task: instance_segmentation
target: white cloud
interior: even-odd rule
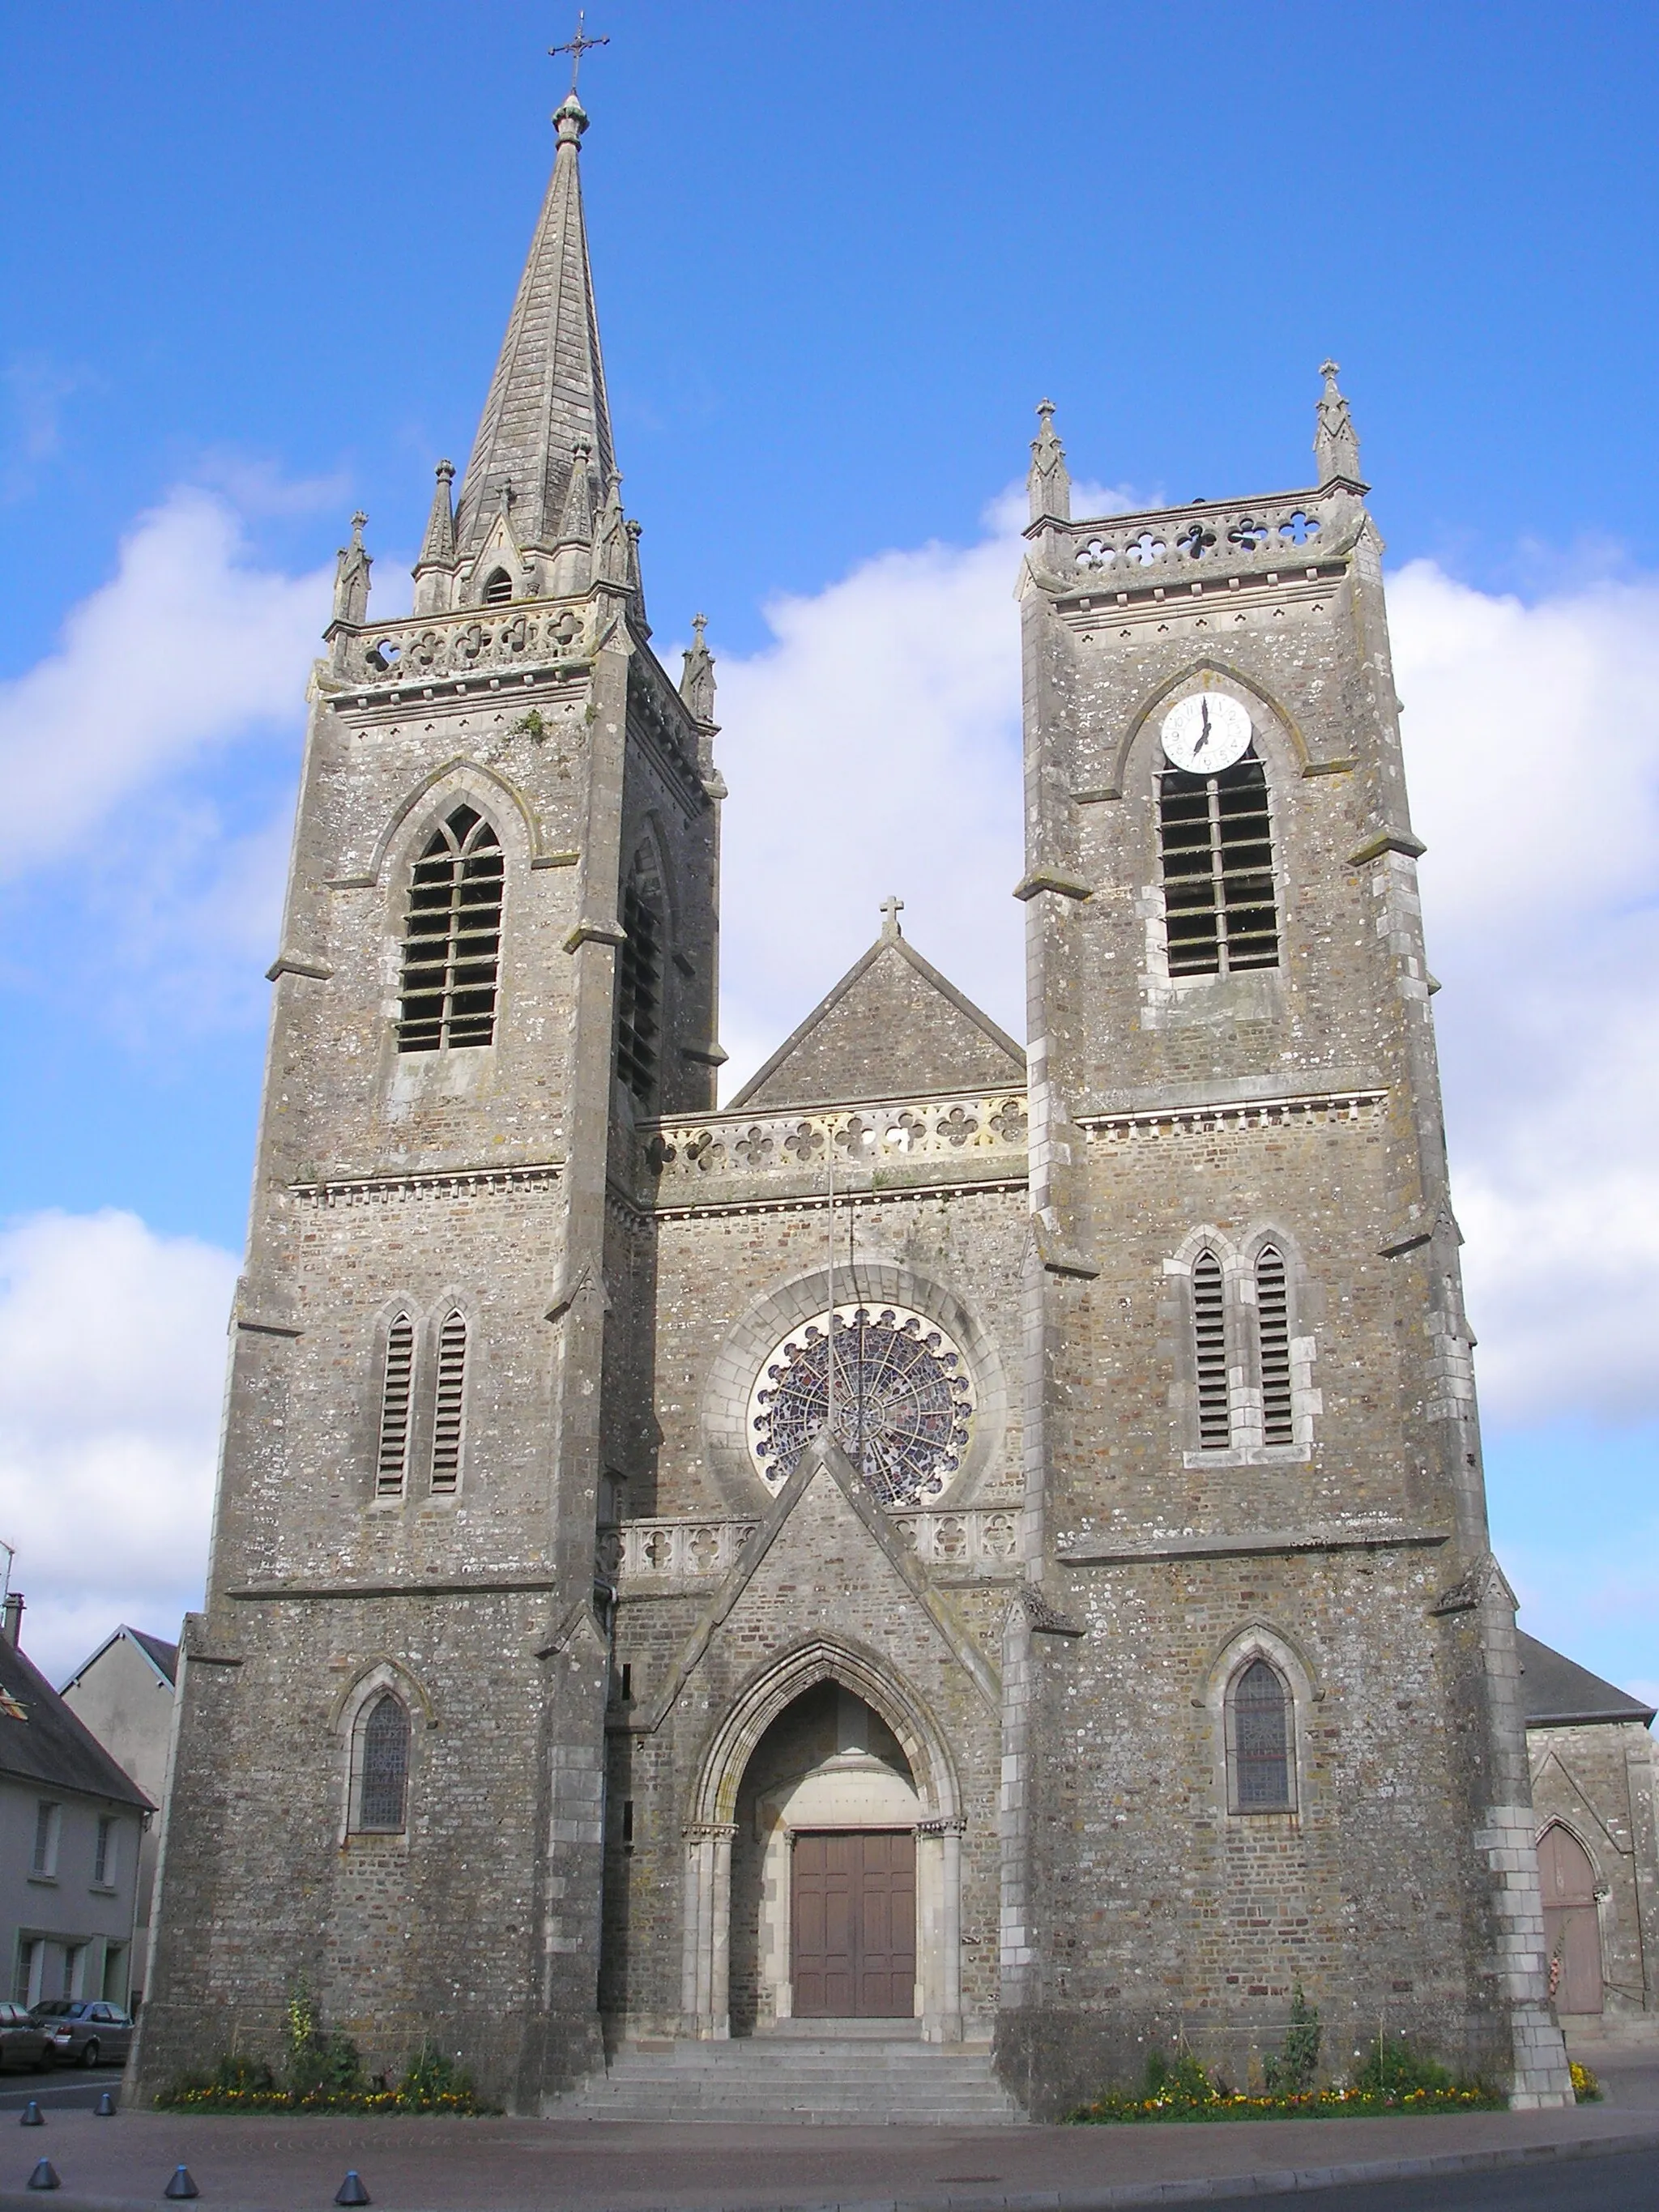
[[[1659,1410],[1659,1293],[1652,1257],[1659,1247],[1659,1164],[1646,1135],[1659,1067],[1659,583],[1604,584],[1530,605],[1477,592],[1418,562],[1392,581],[1390,604],[1415,823],[1431,849],[1421,867],[1430,963],[1449,987],[1436,1003],[1471,1310],[1482,1340],[1480,1370],[1486,1413],[1513,1423],[1575,1410],[1615,1420]]]
[[[44,1212],[15,1223],[0,1237],[0,1538],[16,1550],[12,1581],[29,1599],[25,1648],[52,1679],[62,1679],[122,1620],[172,1638],[185,1609],[200,1602],[225,1360],[225,1327],[238,1264],[229,1254],[191,1239],[159,1237],[131,1213],[111,1211],[84,1218]]]
[[[253,729],[296,722],[306,673],[328,612],[329,579],[323,570],[295,578],[250,566],[235,511],[220,496],[185,488],[140,520],[122,547],[116,574],[70,611],[57,652],[0,688],[0,772],[15,818],[30,823],[28,837],[7,840],[0,872],[16,874],[60,856],[78,844],[126,798]]]

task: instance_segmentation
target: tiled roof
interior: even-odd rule
[[[0,1636],[0,1778],[76,1792],[153,1811],[150,1802],[78,1719],[25,1654]]]
[[[1647,1724],[1655,1719],[1655,1711],[1522,1632],[1518,1636],[1522,1664],[1522,1688],[1523,1706],[1528,1727],[1636,1722]]]

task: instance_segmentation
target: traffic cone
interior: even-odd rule
[[[19,2124],[25,2127],[42,2126],[46,2124],[36,2099],[32,2098],[27,2100]]]
[[[334,2199],[336,2205],[352,2207],[369,2205],[372,2200],[357,2172],[350,2169],[347,2173]]]
[[[62,2186],[59,2177],[49,2160],[43,2158],[37,2164],[30,2176],[27,2186],[30,2191],[54,2191]]]
[[[163,2192],[165,2197],[174,2200],[193,2199],[200,2194],[186,2166],[181,2164],[176,2169]]]
[[[116,2109],[112,2093],[106,2088],[101,2094],[94,2111],[94,2117],[116,2117]]]

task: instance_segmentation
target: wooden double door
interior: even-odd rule
[[[793,1838],[792,1953],[793,2011],[797,2017],[908,2019],[913,2015],[916,1961],[915,1844],[909,1831],[801,1831]]]

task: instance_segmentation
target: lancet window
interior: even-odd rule
[[[1197,1382],[1200,1443],[1203,1449],[1226,1449],[1232,1440],[1226,1338],[1226,1319],[1223,1272],[1215,1254],[1206,1249],[1194,1261],[1192,1275],[1192,1313]]]
[[[664,934],[659,892],[638,869],[623,893],[621,918],[625,937],[618,961],[616,1064],[619,1079],[642,1106],[650,1107],[656,1099],[659,1077],[664,967]]]
[[[407,1475],[414,1375],[414,1332],[410,1316],[400,1313],[388,1327],[383,1369],[375,1487],[377,1496],[393,1497],[404,1494]]]
[[[1218,775],[1200,775],[1166,766],[1159,774],[1158,812],[1169,964],[1170,975],[1222,975],[1279,966],[1279,952],[1268,795],[1263,764],[1252,750]]]
[[[372,1704],[360,1723],[356,1829],[367,1832],[401,1832],[406,1826],[410,1733],[408,1710],[394,1692],[387,1689]]]
[[[1273,1666],[1258,1656],[1236,1675],[1228,1693],[1228,1743],[1231,1805],[1239,1813],[1288,1810],[1293,1803],[1293,1704],[1284,1680]]]
[[[499,605],[509,603],[513,597],[513,585],[511,576],[506,569],[497,568],[486,580],[483,592],[483,603],[487,605]]]
[[[462,1453],[465,1382],[468,1330],[465,1316],[458,1310],[447,1316],[439,1334],[431,1468],[431,1489],[435,1493],[453,1492],[459,1487]]]
[[[489,1045],[495,1035],[504,875],[503,856],[495,830],[475,810],[465,805],[457,807],[428,840],[414,867],[405,928],[398,1048],[404,1054]]]
[[[1270,1444],[1291,1444],[1294,1437],[1287,1274],[1284,1256],[1276,1246],[1267,1243],[1258,1254],[1255,1263],[1257,1331],[1264,1443]]]

